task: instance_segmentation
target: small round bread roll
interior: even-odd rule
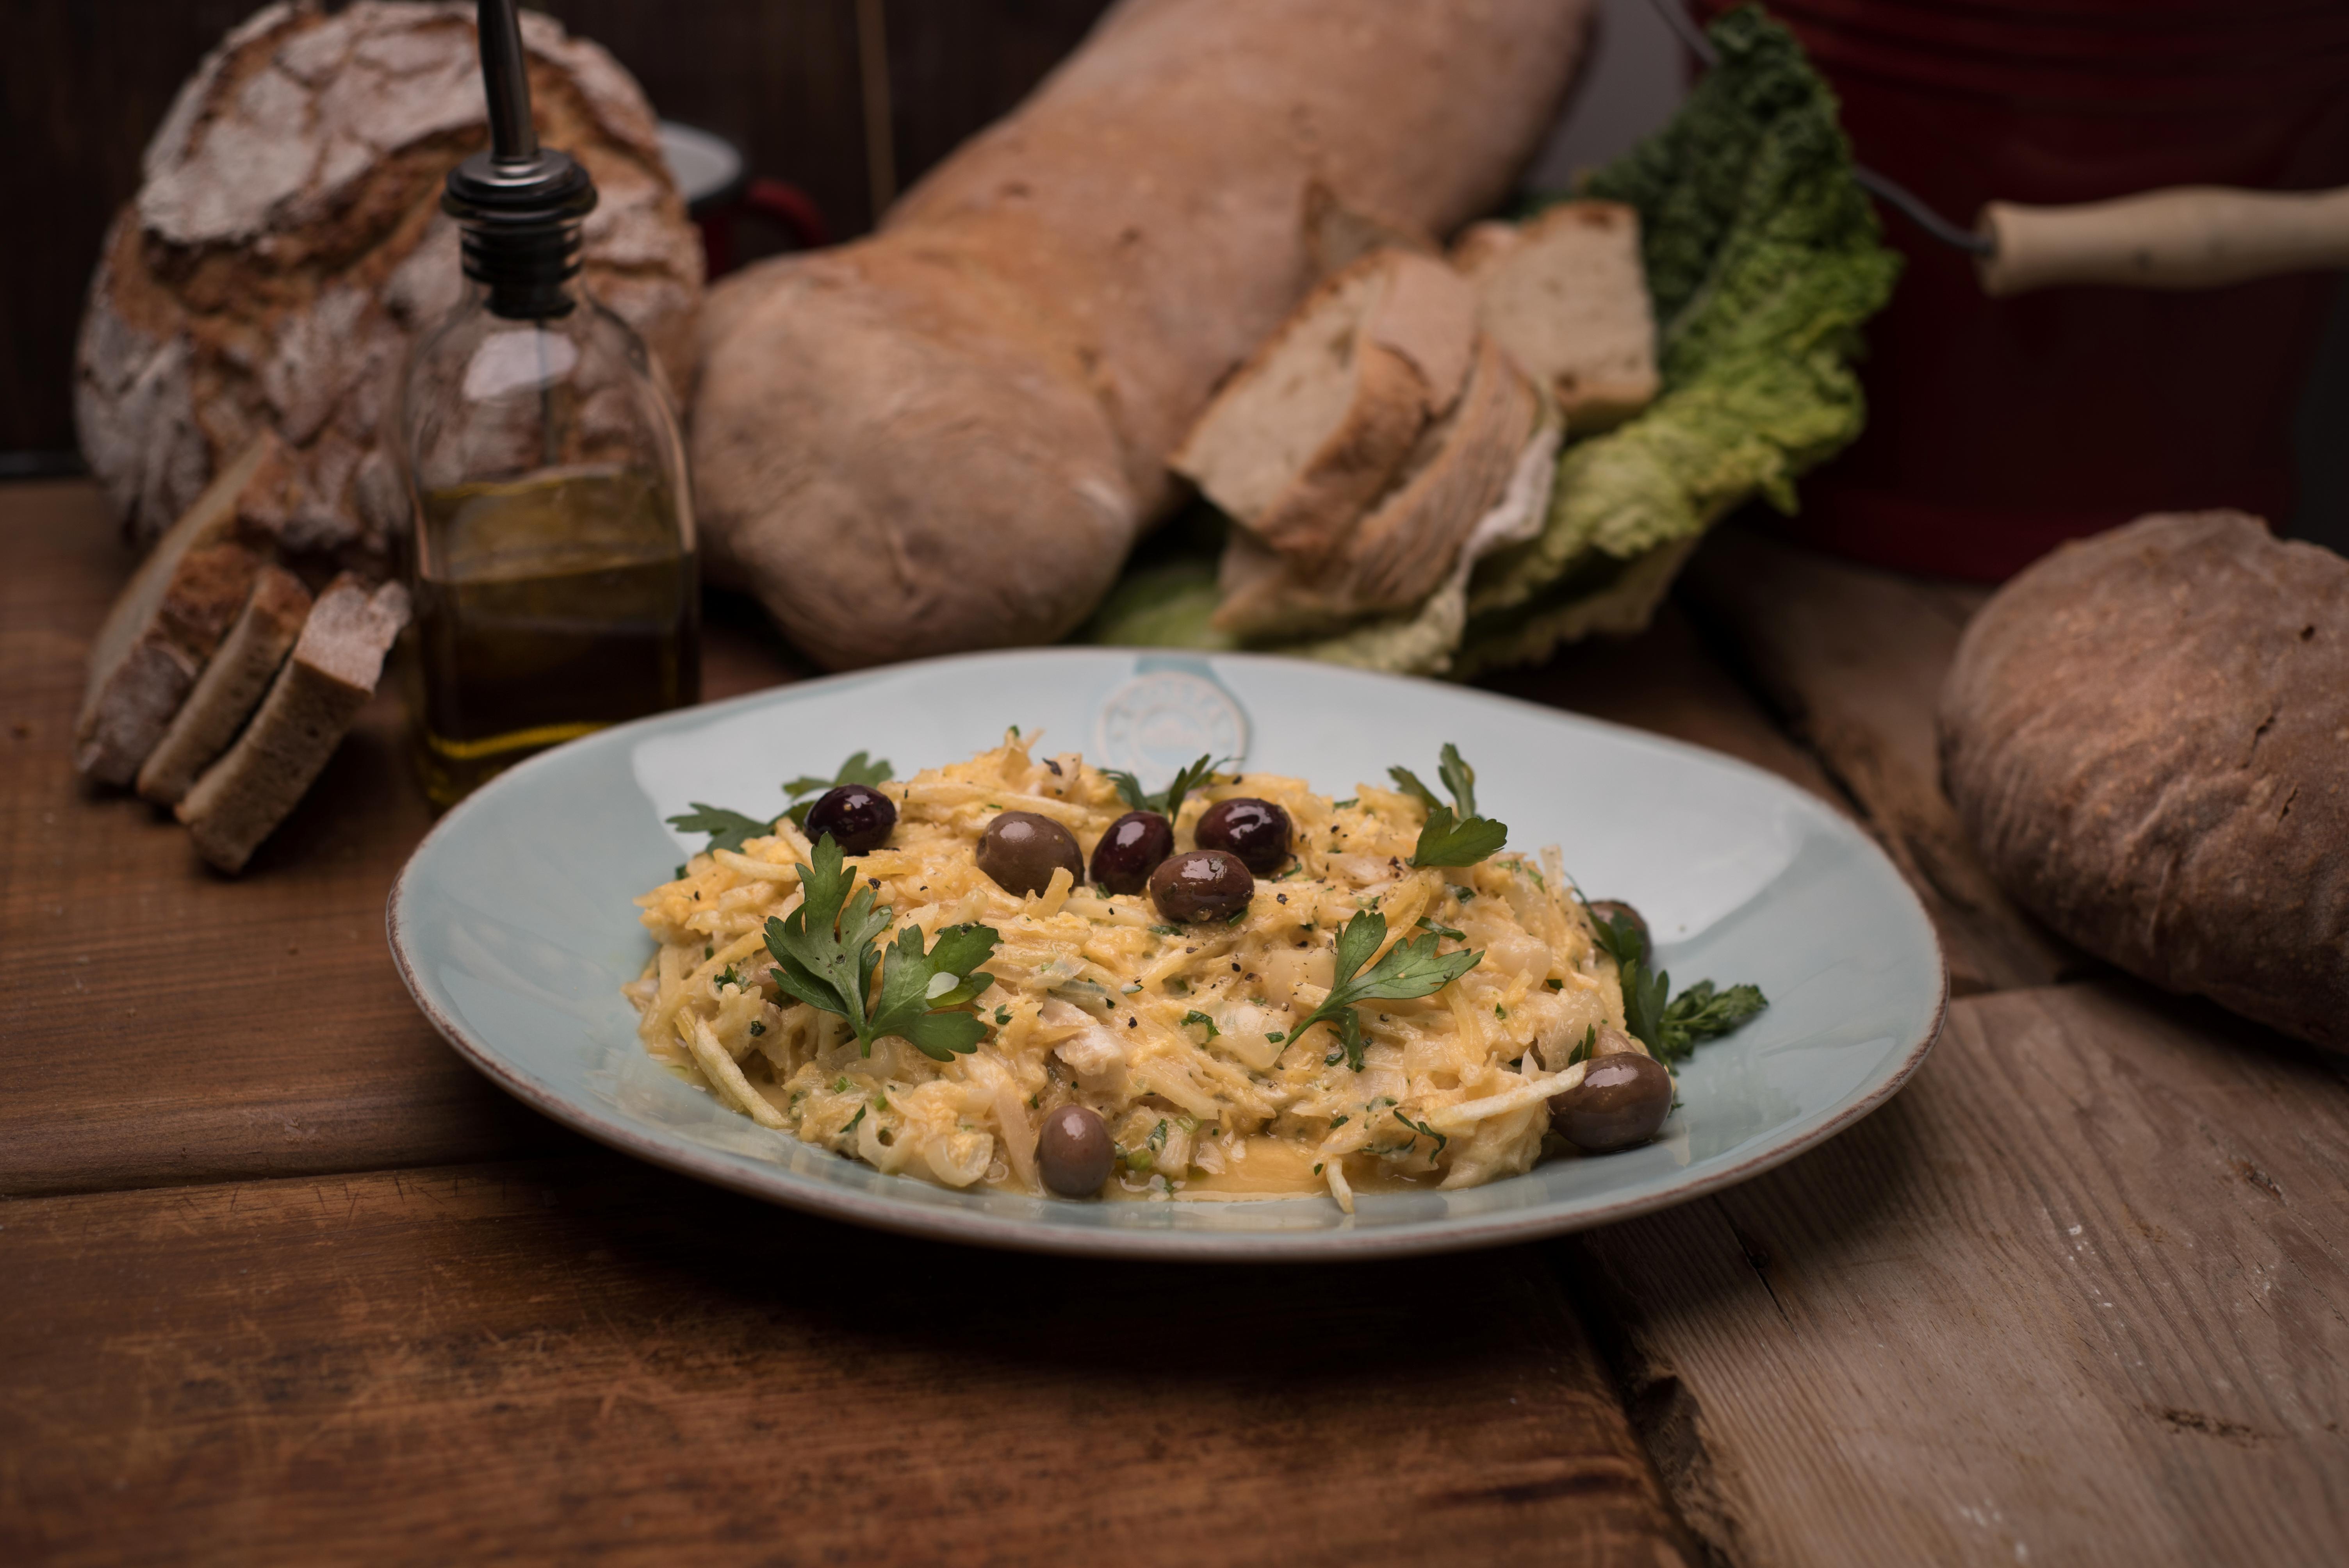
[[[2155,515],[2059,550],[2006,584],[1968,626],[1942,694],[1939,727],[1945,786],[1993,877],[2019,902],[2081,946],[2162,987],[2208,995],[2228,1008],[2318,1046],[2349,1050],[2349,561],[2313,544],[2275,541],[2259,520],[2233,511]]]

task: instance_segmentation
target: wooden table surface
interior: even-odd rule
[[[1035,1259],[883,1237],[768,1207],[625,1160],[513,1106],[439,1042],[400,990],[381,936],[388,884],[428,820],[402,765],[396,704],[372,706],[312,796],[238,881],[203,872],[176,825],[72,776],[67,744],[89,639],[129,565],[85,483],[0,489],[0,1562],[1222,1563],[2338,1563],[2349,1556],[2349,1088],[2333,1059],[2113,975],[2029,923],[1981,874],[1934,781],[1930,699],[1975,593],[1835,565],[1736,533],[1710,543],[1653,631],[1493,683],[1522,696],[1700,741],[1783,773],[1861,820],[1918,885],[1943,934],[1956,995],[1945,1037],[1901,1097],[1833,1143],[1744,1185],[1658,1215],[1553,1243],[1404,1264],[1196,1269]],[[754,616],[721,604],[709,641],[713,696],[796,673]]]

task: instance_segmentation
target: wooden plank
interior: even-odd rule
[[[1602,638],[1564,647],[1541,666],[1493,673],[1478,682],[1489,689],[1708,747],[1776,773],[1847,811],[1848,805],[1813,756],[1785,735],[1703,645],[1681,607],[1667,602],[1645,634],[1628,639]]]
[[[1705,626],[1735,648],[1747,673],[1862,810],[1894,859],[1924,897],[1942,937],[1955,995],[2046,984],[2084,971],[2085,960],[2005,898],[1982,869],[1940,787],[1934,716],[1941,684],[1964,624],[1988,591],[1970,586],[1930,583],[1835,561],[1737,528],[1723,530],[1694,557],[1682,590]]]
[[[87,788],[70,769],[70,737],[89,639],[129,564],[86,481],[0,488],[0,535],[9,540],[11,568],[0,580],[0,1194],[479,1159],[545,1145],[552,1129],[478,1078],[426,1026],[395,975],[383,938],[383,906],[393,877],[430,820],[409,773],[397,696],[380,693],[303,805],[235,881],[202,869],[178,824],[132,797]],[[787,653],[751,606],[719,597],[712,601],[709,661],[713,696],[771,684],[792,673]]]
[[[1689,1560],[1603,1374],[1539,1253],[1518,1249],[1430,1263],[1302,1269],[1124,1266],[971,1252],[836,1227],[600,1154],[574,1161],[20,1201],[0,1211],[0,1560],[61,1563],[368,1560],[667,1563],[1516,1563],[1667,1565]]]
[[[1961,999],[1940,1044],[1900,1098],[1822,1150],[1716,1198],[1563,1244],[1558,1254],[1623,1336],[1614,1347],[1634,1414],[1690,1524],[1725,1563],[2313,1563],[2349,1561],[2349,1085],[2334,1062],[2206,1008],[2116,982]]]

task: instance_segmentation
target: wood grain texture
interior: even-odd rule
[[[1543,665],[1493,673],[1475,683],[1494,691],[1703,746],[1778,774],[1848,813],[1848,804],[1812,754],[1788,738],[1702,645],[1687,616],[1677,604],[1667,602],[1645,634],[1630,639],[1602,638],[1563,646]]]
[[[1557,1255],[1621,1336],[1613,1347],[1634,1415],[1686,1518],[1719,1561],[1736,1565],[1935,1563],[2313,1564],[2349,1562],[2349,1083],[2325,1057],[2208,1008],[2114,982],[1961,998],[1941,1042],[1901,1097],[1822,1150],[1713,1199],[1561,1244]]]
[[[543,1146],[552,1129],[480,1079],[429,1027],[397,979],[384,942],[383,910],[392,879],[430,820],[409,774],[397,695],[380,691],[305,800],[235,880],[207,872],[178,823],[126,793],[92,789],[72,773],[69,744],[88,642],[130,566],[91,484],[77,481],[0,487],[0,536],[7,539],[12,569],[0,576],[0,1193],[30,1193],[477,1159]],[[708,686],[717,696],[773,684],[794,671],[772,633],[738,600],[715,599],[710,620]]]
[[[1424,1264],[1307,1269],[1142,1267],[967,1252],[812,1221],[604,1154],[571,1161],[20,1201],[0,1210],[0,1561],[57,1563],[412,1561],[968,1563],[1126,1563],[1678,1564],[1688,1560],[1599,1365],[1539,1254],[1520,1249]]]
[[[2007,900],[1984,872],[1940,787],[1933,716],[1938,694],[1963,626],[1988,590],[1932,583],[1838,562],[1733,527],[1718,532],[1692,560],[1681,593],[1707,631],[1733,649],[1737,661],[1863,812],[1884,846],[1923,898],[1941,936],[1955,995],[2046,984],[2083,971],[2086,961]]]

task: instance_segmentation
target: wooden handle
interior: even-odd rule
[[[1976,228],[1993,241],[1995,251],[1977,263],[1982,286],[1993,297],[2061,284],[2106,284],[2168,289],[2209,288],[2289,272],[2349,267],[2349,188],[2309,193],[2269,193],[2210,187],[2181,187],[2100,202],[2047,208],[1993,201],[1982,208]]]

